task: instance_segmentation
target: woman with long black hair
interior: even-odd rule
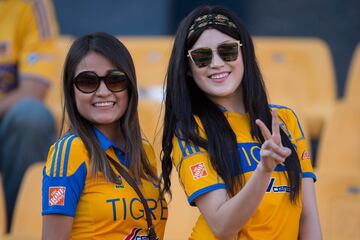
[[[170,192],[170,175],[174,164],[190,204],[199,208],[201,214],[189,239],[232,239],[236,237],[244,239],[320,239],[321,235],[313,183],[316,178],[312,170],[311,161],[301,127],[294,112],[283,106],[269,105],[263,81],[256,60],[252,41],[248,32],[235,14],[221,7],[203,6],[194,10],[183,19],[176,34],[167,74],[164,125],[162,147],[163,192]]]

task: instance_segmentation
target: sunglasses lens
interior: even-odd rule
[[[194,62],[199,68],[207,66],[211,63],[212,59],[212,50],[209,48],[199,48],[192,51],[191,52],[191,56]]]
[[[238,57],[239,50],[238,43],[236,42],[232,42],[230,43],[224,43],[219,45],[217,49],[219,55],[223,60],[228,62],[233,61],[235,61]]]
[[[75,79],[75,86],[82,92],[86,93],[90,93],[95,92],[99,85],[99,80],[95,73],[89,72],[82,72],[84,73],[80,73]]]
[[[127,78],[125,74],[125,73],[118,71],[113,71],[107,75],[106,78],[105,82],[108,89],[113,92],[117,92],[125,90],[127,87]]]

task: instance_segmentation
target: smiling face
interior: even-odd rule
[[[128,91],[126,90],[119,92],[111,92],[102,80],[99,87],[94,93],[84,93],[80,91],[74,86],[75,98],[77,109],[82,116],[89,121],[94,124],[94,126],[101,130],[107,128],[117,126],[120,119],[124,114],[128,105]],[[80,62],[76,68],[75,77],[80,73],[86,71],[93,71],[99,76],[104,76],[111,70],[116,70],[116,68],[110,61],[100,54],[93,52],[89,52]]]
[[[231,109],[234,104],[244,101],[242,99],[241,83],[244,73],[244,68],[241,50],[236,60],[227,62],[220,58],[216,50],[213,50],[213,57],[210,65],[200,68],[198,67],[189,59],[192,76],[199,88],[215,103]],[[200,36],[192,47],[192,49],[207,47],[207,48],[216,49],[219,44],[230,41],[234,41],[237,40],[215,29],[206,29]]]

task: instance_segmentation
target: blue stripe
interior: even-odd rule
[[[176,132],[178,136],[177,138],[180,149],[183,154],[183,157],[186,157],[187,155],[183,145],[182,146],[182,141],[180,139],[180,135],[178,130],[176,130]]]
[[[36,0],[38,1],[34,1],[34,3],[35,9],[34,14],[36,18],[38,27],[39,28],[40,36],[44,39],[49,38],[51,34],[50,35],[51,32],[49,24],[49,19],[47,15],[46,7],[44,4],[43,0]]]
[[[194,147],[196,152],[200,152],[200,149],[198,145],[196,144],[194,144]]]
[[[315,183],[317,180],[317,179],[316,175],[312,172],[303,172],[302,174],[302,178],[312,178],[314,181]]]
[[[67,144],[66,149],[64,160],[63,176],[65,176],[66,178],[67,174],[68,160],[68,158],[71,146],[72,141],[73,141],[76,136],[74,135],[72,135],[69,139]]]
[[[54,154],[53,152],[52,162],[50,170],[50,176],[54,176],[54,172],[55,158],[57,154],[57,151],[59,142],[60,141],[56,142],[55,147]]]
[[[188,143],[186,143],[186,146],[190,155],[193,154],[192,148],[190,144]]]
[[[58,155],[57,162],[56,173],[56,177],[59,177],[60,173],[60,169],[61,163],[62,152],[63,146],[66,140],[67,140],[69,136],[70,135],[66,136],[66,138],[64,137],[60,143],[59,153]]]
[[[200,196],[208,192],[213,191],[219,189],[226,189],[226,185],[223,183],[216,183],[218,184],[211,185],[204,188],[198,190],[192,194],[188,197],[188,201],[191,206],[196,206],[196,204],[194,202],[195,199]]]

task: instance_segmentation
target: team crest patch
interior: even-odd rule
[[[208,174],[206,170],[205,164],[203,162],[190,166],[190,168],[191,172],[194,179],[195,180],[196,180],[203,177],[207,176]]]
[[[118,189],[123,189],[124,187],[122,180],[120,176],[118,176],[119,182],[120,180],[119,184],[115,184],[115,188]]]
[[[66,187],[58,186],[54,187],[49,187],[49,206],[64,206],[65,198]]]
[[[311,155],[309,151],[305,150],[302,154],[302,155],[301,159],[304,160],[306,160],[311,159]]]

